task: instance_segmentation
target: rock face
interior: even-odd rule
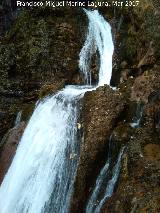
[[[65,84],[72,83],[74,84],[81,83],[81,76],[79,75],[78,64],[78,57],[82,39],[81,38],[81,34],[83,30],[83,25],[80,26],[80,16],[83,17],[83,13],[77,9],[73,10],[69,9],[59,9],[42,8],[29,11],[23,11],[19,16],[9,32],[4,37],[0,38],[0,73],[1,77],[0,82],[0,141],[7,130],[12,127],[16,115],[20,110],[25,111],[26,108],[31,108],[38,99],[44,95],[44,88],[48,84],[45,94],[50,93],[49,86],[53,92],[53,87],[60,88]]]
[[[115,43],[115,50],[113,64],[113,74],[111,84],[118,86],[126,101],[125,110],[123,113],[124,120],[119,121],[115,126],[110,123],[110,135],[113,130],[113,139],[115,143],[126,144],[126,148],[122,160],[122,165],[119,180],[113,196],[107,200],[101,211],[106,213],[111,212],[158,212],[160,211],[159,200],[159,153],[159,128],[160,124],[159,97],[160,80],[159,75],[160,67],[159,69],[160,57],[159,47],[160,35],[160,22],[158,9],[160,5],[156,0],[151,1],[147,0],[140,3],[139,7],[129,8],[117,8],[114,17],[112,11],[101,7],[100,9],[103,14],[110,22],[112,26]],[[107,146],[108,136],[105,132],[108,120],[104,118],[103,129],[99,136],[97,128],[99,124],[98,118],[101,118],[101,110],[97,111],[97,119],[92,120],[97,110],[92,111],[92,107],[89,103],[91,103],[88,98],[88,108],[87,115],[83,114],[83,119],[88,118],[84,122],[84,132],[83,143],[81,150],[80,159],[75,183],[75,187],[70,212],[84,212],[87,200],[96,177],[104,162],[105,150],[107,154]],[[135,113],[134,104],[144,104],[144,110],[139,127],[135,129],[130,127],[130,123]],[[95,95],[94,102],[95,107],[98,100]],[[102,109],[102,105],[98,102],[98,107]],[[98,125],[94,128],[93,121]],[[106,142],[102,141],[105,134]],[[107,93],[106,99],[109,97]],[[107,112],[107,108],[103,111]]]
[[[25,122],[21,122],[19,125],[9,130],[4,137],[3,136],[1,147],[3,144],[2,150],[1,148],[0,159],[0,183],[2,182],[3,178],[9,167],[11,163],[15,153],[17,147],[22,135],[26,125]]]
[[[77,125],[79,130],[82,135],[82,145],[80,149],[80,156],[79,163],[75,180],[75,185],[70,208],[70,212],[75,213],[80,213],[84,212],[85,207],[96,178],[105,162],[108,154],[108,142],[111,134],[116,147],[115,154],[124,143],[126,147],[122,160],[122,164],[118,183],[111,198],[107,200],[100,212],[112,213],[143,212],[160,212],[159,201],[160,193],[159,188],[160,166],[160,146],[159,142],[160,134],[160,33],[160,5],[158,0],[144,0],[138,7],[124,8],[117,7],[113,9],[104,7],[98,9],[112,25],[113,37],[115,45],[115,50],[113,60],[113,74],[111,84],[117,86],[118,90],[114,91],[107,86],[101,87],[95,91],[87,92],[84,97],[82,105],[81,123]],[[86,20],[80,9],[62,9],[40,8],[38,9],[26,10],[21,13],[15,23],[10,30],[5,36],[0,38],[0,139],[3,139],[0,146],[0,181],[1,181],[8,167],[15,152],[16,145],[21,137],[25,124],[21,123],[19,127],[13,128],[14,121],[18,112],[22,109],[22,121],[27,121],[33,110],[35,102],[46,95],[56,92],[66,84],[80,84],[84,82],[79,74],[78,61],[78,55],[84,39],[86,30]],[[137,128],[131,128],[130,124],[136,112],[136,106],[139,104],[144,104],[143,115]],[[97,78],[98,61],[94,55],[91,67],[93,74],[93,82],[96,82]],[[3,138],[7,131],[6,139]]]
[[[106,160],[108,152],[108,141],[113,129],[117,123],[118,119],[120,119],[122,113],[124,108],[124,104],[121,95],[117,92],[114,91],[107,86],[105,87],[100,87],[94,91],[88,92],[84,96],[83,100],[82,119],[82,126],[83,130],[82,143],[80,154],[80,158],[75,183],[74,193],[73,195],[70,212],[84,212],[84,205],[92,187],[101,167],[104,163],[104,160]]]
[[[112,84],[115,85],[119,84],[120,76],[127,71],[127,75],[136,77],[141,74],[146,70],[151,69],[160,58],[160,52],[158,47],[160,39],[159,31],[160,21],[160,15],[159,11],[160,5],[157,0],[147,0],[143,1],[139,1],[139,7],[127,7],[119,8],[117,6],[115,14],[113,19],[113,14],[110,10],[106,12],[105,8],[101,9],[106,16],[106,18],[110,20],[112,25],[114,36],[115,45],[115,49],[113,65],[113,69]],[[125,64],[125,66],[121,66],[121,64]],[[126,75],[122,78],[126,78]]]
[[[159,202],[160,188],[158,187],[159,183],[160,172],[160,150],[159,137],[154,131],[153,127],[153,123],[146,122],[143,127],[139,128],[135,131],[134,135],[127,145],[127,149],[123,157],[122,163],[122,167],[119,182],[116,191],[111,198],[108,199],[101,212],[105,212],[106,213],[111,212],[115,213],[134,212],[160,212],[160,207]]]
[[[11,25],[17,16],[18,12],[17,13],[16,2],[15,0],[1,0],[0,5],[0,36],[4,34],[6,30],[8,30]]]
[[[131,89],[131,100],[139,102],[137,101],[140,101],[146,103],[148,102],[148,98],[152,92],[157,91],[159,88],[159,79],[160,75],[159,73],[160,67],[155,67],[150,70],[146,71],[141,75],[136,78]]]
[[[38,8],[40,9],[26,10],[21,12],[10,30],[7,34],[0,38],[0,108],[0,143],[1,171],[0,180],[1,182],[15,152],[16,145],[12,145],[11,138],[6,139],[5,142],[1,141],[5,134],[13,132],[13,141],[15,137],[19,139],[19,130],[12,129],[18,112],[22,111],[21,121],[27,122],[33,111],[35,103],[38,99],[55,92],[60,89],[66,84],[70,83],[77,84],[82,82],[78,67],[79,50],[80,50],[82,41],[81,36],[84,30],[85,20],[80,29],[80,22],[82,22],[83,13],[77,9],[73,10],[69,9],[64,9]]]

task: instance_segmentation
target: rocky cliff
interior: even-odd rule
[[[160,110],[159,106],[160,100],[160,21],[159,2],[155,0],[146,0],[137,7],[129,8],[99,8],[100,11],[110,23],[112,27],[113,36],[115,47],[113,62],[113,72],[111,84],[119,89],[115,91],[106,86],[85,94],[82,104],[81,122],[80,127],[82,131],[80,158],[75,181],[74,191],[70,208],[70,212],[84,212],[86,203],[93,188],[95,180],[106,160],[108,151],[108,143],[110,135],[113,135],[113,140],[116,145],[115,152],[116,157],[122,145],[126,147],[122,160],[120,175],[119,179],[112,197],[108,199],[102,209],[102,212],[160,212],[159,201],[160,193],[158,185],[159,184],[160,146],[159,142],[160,114]],[[55,92],[61,88],[66,84],[82,84],[83,82],[79,73],[78,62],[78,54],[85,38],[86,28],[87,24],[85,16],[81,9],[58,9],[42,8],[22,12],[8,33],[0,39],[0,72],[1,76],[0,83],[0,136],[2,140],[0,147],[0,158],[1,170],[0,174],[2,179],[7,168],[14,154],[18,141],[38,99]],[[143,104],[143,114],[139,126],[136,128],[131,127],[132,119],[136,113],[136,109],[139,104]],[[22,111],[21,122],[19,126],[14,127],[14,122],[19,111]],[[93,65],[94,82],[96,79],[96,70],[98,66],[94,60]]]

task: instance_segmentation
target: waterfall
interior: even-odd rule
[[[73,184],[79,156],[79,149],[80,145],[77,136],[77,121],[79,113],[79,102],[86,91],[96,89],[96,87],[87,85],[83,86],[68,86],[63,89],[52,96],[46,98],[38,103],[21,139],[12,163],[0,187],[0,212],[4,213],[67,213],[69,203],[73,188]],[[80,60],[79,65],[84,75],[87,82],[89,82],[89,63],[88,63],[90,56],[96,48],[99,52],[100,58],[99,80],[98,85],[109,84],[112,70],[112,64],[113,44],[112,40],[111,29],[109,25],[97,11],[85,11],[89,19],[88,36],[80,54]]]
[[[20,124],[22,115],[22,111],[19,111],[17,114],[14,125],[17,126]]]
[[[87,84],[91,84],[91,75],[90,68],[91,56],[98,50],[100,56],[100,60],[99,79],[98,86],[102,86],[105,84],[110,84],[111,77],[112,73],[112,55],[114,48],[112,40],[111,31],[111,29],[109,25],[101,15],[100,16],[97,10],[91,11],[89,11],[85,10],[89,20],[89,24],[87,37],[84,45],[80,53],[80,57],[79,64],[80,69],[83,74]]]
[[[130,126],[133,128],[138,128],[140,124],[143,114],[144,104],[142,103],[137,103],[135,115],[132,119],[132,123],[131,121]]]
[[[121,159],[124,149],[125,148],[122,148],[119,154],[118,159],[115,165],[112,170],[112,175],[111,177],[107,177],[111,174],[109,172],[111,168],[110,167],[110,155],[108,158],[105,165],[104,166],[100,172],[100,173],[96,181],[95,187],[88,202],[86,209],[86,213],[99,213],[107,198],[111,197],[112,194],[119,175],[121,163]],[[106,179],[109,178],[109,180]]]

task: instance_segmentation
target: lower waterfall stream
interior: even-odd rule
[[[86,207],[86,213],[99,213],[103,205],[107,199],[107,198],[111,197],[112,194],[119,175],[121,163],[121,158],[123,154],[124,148],[124,146],[120,151],[117,161],[112,169],[110,166],[111,162],[110,155],[109,155],[105,165],[104,166],[101,170],[99,175],[97,178],[94,190],[93,191]],[[109,170],[111,170],[111,174],[110,176]],[[108,175],[110,177],[107,177],[107,173]]]
[[[112,57],[114,48],[112,40],[111,27],[98,12],[97,10],[90,11],[85,10],[89,20],[88,34],[84,45],[80,53],[79,67],[86,81],[86,86],[67,86],[63,89],[52,96],[46,98],[38,103],[30,120],[24,132],[12,163],[4,179],[0,188],[0,212],[3,213],[64,213],[68,212],[69,203],[73,188],[73,184],[79,156],[79,149],[80,145],[77,136],[77,121],[79,113],[79,103],[86,91],[90,91],[95,89],[99,86],[110,83],[112,71]],[[90,67],[89,60],[92,54],[94,54],[96,50],[99,52],[100,58],[99,79],[98,84],[94,87],[88,84],[91,84]],[[119,169],[120,159],[123,151],[121,151],[114,169]],[[113,179],[109,182],[113,185],[118,177],[113,175]],[[89,206],[87,213],[98,211],[92,211]],[[102,170],[107,170],[107,163]],[[100,202],[98,208],[100,208],[102,206]],[[111,188],[110,193],[113,191],[113,187]],[[115,175],[119,173],[115,171]],[[103,197],[107,197],[106,193]]]

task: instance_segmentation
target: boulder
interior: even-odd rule
[[[75,212],[80,213],[84,211],[85,205],[92,187],[94,183],[95,179],[99,172],[101,168],[104,164],[108,154],[108,142],[113,129],[117,123],[121,116],[124,109],[124,103],[120,93],[113,90],[108,86],[103,86],[105,87],[100,87],[94,91],[88,92],[84,95],[83,101],[82,112],[82,122],[83,130],[82,143],[80,151],[80,157],[76,176],[75,180],[73,196],[71,201],[70,212]]]

